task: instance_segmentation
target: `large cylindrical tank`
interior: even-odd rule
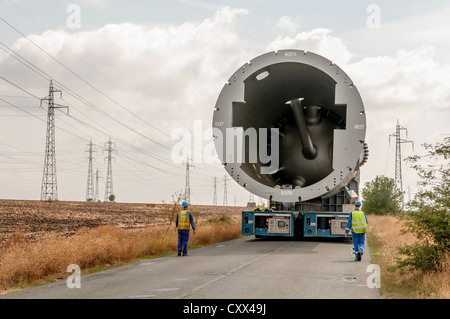
[[[261,55],[246,63],[235,72],[224,86],[216,102],[212,123],[214,133],[216,150],[229,175],[240,185],[252,193],[264,198],[279,202],[300,202],[331,195],[337,192],[358,174],[365,151],[366,118],[363,102],[357,89],[345,72],[329,60],[314,53],[298,50],[280,50]]]

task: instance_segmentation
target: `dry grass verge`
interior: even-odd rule
[[[123,229],[109,224],[91,229],[83,228],[79,230],[72,236],[52,235],[37,241],[27,241],[24,233],[14,233],[5,240],[0,248],[0,293],[15,287],[66,278],[69,274],[66,270],[69,264],[78,264],[84,274],[94,268],[124,264],[139,258],[145,258],[162,255],[176,251],[177,241],[177,233],[175,227],[159,226],[151,226],[138,229]],[[240,237],[240,223],[224,217],[216,221],[208,221],[197,226],[196,235],[191,234],[189,245],[192,248],[203,245],[216,243]],[[219,221],[224,218],[227,222]]]
[[[381,269],[381,290],[383,298],[408,298],[427,299],[431,298],[442,299],[446,299],[450,298],[450,255],[446,256],[446,261],[443,271],[424,273],[417,271],[407,271],[395,268],[395,258],[398,257],[397,249],[401,246],[414,243],[416,239],[412,234],[400,234],[403,227],[403,222],[394,216],[385,216],[369,215],[369,230],[371,237],[369,237],[369,243],[371,244],[372,262],[378,264]]]

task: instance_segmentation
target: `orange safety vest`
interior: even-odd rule
[[[185,210],[178,212],[178,229],[181,230],[190,230],[190,223],[189,212]]]

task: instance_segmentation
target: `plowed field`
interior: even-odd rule
[[[113,225],[123,228],[131,229],[153,225],[167,225],[171,219],[170,214],[173,205],[151,204],[112,203],[104,202],[67,202],[61,201],[49,202],[18,200],[0,200],[0,239],[4,239],[10,234],[16,232],[23,232],[27,239],[35,239],[53,233],[63,234],[69,237],[82,227],[92,228],[101,225]],[[240,219],[243,207],[205,206],[191,206],[192,210],[198,211],[198,222],[204,221],[215,216],[226,214],[235,219]]]

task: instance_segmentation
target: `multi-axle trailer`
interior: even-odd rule
[[[279,236],[300,237],[343,237],[347,223],[348,213],[338,213],[298,212],[264,212],[242,211],[242,235],[254,235],[257,237]]]

